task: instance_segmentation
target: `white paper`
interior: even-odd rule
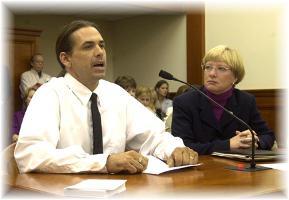
[[[270,164],[259,164],[257,165],[271,168],[284,171],[287,171],[288,167],[288,164],[286,163],[274,163]]]
[[[101,197],[101,198],[110,196],[120,192],[125,191],[125,184],[126,180],[122,180],[104,179],[89,179],[80,182],[74,185],[64,188],[64,195],[69,196],[90,197]]]
[[[170,171],[184,168],[197,166],[201,165],[201,163],[192,165],[187,165],[176,167],[170,167],[165,163],[159,159],[153,156],[146,156],[148,159],[148,164],[147,169],[143,171],[143,173],[150,174],[158,175],[162,173]]]

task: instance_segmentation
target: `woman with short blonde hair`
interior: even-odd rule
[[[242,59],[237,50],[224,45],[219,45],[209,50],[202,60],[203,78],[203,86],[200,90],[219,104],[231,111],[241,119],[251,126],[254,131],[255,144],[252,144],[252,134],[245,126],[234,119],[221,108],[206,98],[198,92],[193,90],[175,98],[173,105],[172,135],[182,138],[186,146],[190,147],[200,154],[210,154],[215,151],[226,151],[238,149],[250,149],[253,145],[259,149],[270,150],[274,144],[275,138],[274,133],[270,130],[258,111],[254,96],[246,92],[240,90],[234,87],[243,79],[245,72]]]

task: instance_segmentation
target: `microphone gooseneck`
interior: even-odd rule
[[[170,73],[163,70],[160,70],[159,75],[161,77],[168,80],[173,80],[184,84],[187,85],[195,90],[206,98],[212,102],[227,113],[235,119],[241,123],[248,128],[252,136],[252,146],[250,169],[255,169],[256,166],[255,161],[255,137],[252,129],[248,124],[238,117],[231,111],[227,109],[218,103],[196,87],[186,82],[180,80],[176,78],[171,74]]]

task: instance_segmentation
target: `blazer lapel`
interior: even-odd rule
[[[218,131],[220,131],[220,127],[218,125],[215,117],[212,111],[212,107],[210,101],[205,98],[202,96],[200,96],[200,103],[199,101],[200,109],[200,119],[203,123],[208,125],[209,126],[217,130]]]
[[[234,115],[237,115],[238,117],[239,111],[237,104],[236,95],[235,97],[234,92],[231,97],[232,98],[229,98],[227,103],[225,107],[225,108],[234,113]],[[220,121],[220,125],[221,129],[222,129],[234,120],[235,120],[232,116],[224,111],[223,115],[222,116]]]

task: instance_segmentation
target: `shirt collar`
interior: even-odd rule
[[[34,69],[32,67],[30,71],[36,75],[38,75],[38,72]]]
[[[71,74],[67,73],[66,73],[64,77],[65,82],[66,84],[71,90],[74,94],[82,103],[82,104],[87,105],[89,101],[92,94],[92,92],[85,86],[72,76]],[[98,97],[98,102],[102,102],[101,101],[99,96],[100,90],[99,83],[97,87],[93,92],[97,94],[99,98]]]

